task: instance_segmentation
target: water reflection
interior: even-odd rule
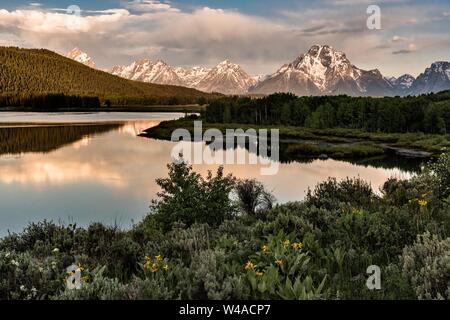
[[[1,138],[0,147],[0,236],[6,234],[7,230],[19,231],[31,221],[51,220],[68,222],[72,221],[82,225],[97,221],[109,224],[118,223],[124,227],[130,226],[132,220],[140,220],[148,211],[149,204],[159,190],[154,180],[165,175],[174,143],[138,137],[143,130],[171,117],[177,116],[142,114],[141,119],[116,123],[94,123],[82,125],[26,126],[0,129]],[[397,168],[384,169],[332,160],[315,160],[308,163],[292,162],[281,163],[278,175],[272,176],[260,176],[260,165],[227,165],[224,170],[240,178],[256,178],[266,184],[274,193],[280,202],[299,200],[303,198],[308,188],[331,176],[341,178],[358,176],[370,182],[376,191],[387,178],[393,176],[405,178],[411,175]],[[203,174],[218,167],[217,165],[195,165],[194,169]]]
[[[403,156],[391,152],[385,155],[373,156],[362,158],[348,158],[342,159],[342,161],[357,165],[368,167],[372,167],[386,169],[399,169],[406,172],[415,173],[420,172],[422,165],[428,159],[419,158],[415,158]],[[227,151],[231,149],[243,149],[248,152],[252,152],[260,156],[258,145],[262,143],[267,147],[268,151],[265,157],[270,158],[271,154],[271,144],[270,140],[263,140],[256,136],[251,137],[247,135],[233,135],[235,136],[225,137],[222,139],[216,139],[206,144],[213,151]],[[293,163],[311,164],[321,157],[308,156],[300,157],[289,152],[290,147],[298,145],[301,142],[288,142],[281,140],[279,144],[279,162],[288,164]],[[303,139],[302,143],[307,142]]]
[[[46,153],[57,149],[69,144],[76,142],[87,143],[89,136],[106,132],[117,129],[122,125],[118,124],[112,124],[94,125],[86,124],[84,125],[69,125],[47,126],[33,126],[19,127],[15,126],[5,127],[0,127],[0,155],[6,154],[11,155],[32,152],[39,152]]]

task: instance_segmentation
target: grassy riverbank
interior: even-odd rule
[[[241,181],[223,174],[222,170],[203,178],[185,164],[169,165],[169,177],[156,180],[162,191],[151,207],[151,213],[129,230],[94,223],[87,228],[44,222],[32,224],[19,234],[12,234],[0,240],[0,300],[21,299],[293,299],[450,299],[450,155],[445,155],[409,181],[388,180],[383,187],[381,197],[375,194],[368,183],[360,180],[324,181],[311,190],[304,201],[278,205],[260,183],[250,180]],[[378,265],[381,271],[381,290],[369,290],[366,285],[367,267]],[[66,267],[76,264],[75,273],[80,273],[80,290],[66,288],[68,275]]]
[[[333,158],[357,158],[382,155],[398,152],[406,156],[427,158],[440,153],[445,148],[450,148],[450,135],[438,135],[418,133],[373,133],[355,129],[317,129],[291,126],[269,125],[255,125],[227,123],[207,123],[203,122],[202,127],[203,131],[216,127],[224,133],[226,129],[235,129],[240,128],[244,130],[251,129],[280,129],[280,144],[286,143],[286,147],[282,150],[286,155],[299,158],[304,157],[316,157],[323,155]],[[170,140],[172,132],[178,128],[184,128],[193,133],[194,129],[194,121],[193,117],[170,121],[161,122],[158,126],[146,130],[142,135],[147,137],[166,140]]]

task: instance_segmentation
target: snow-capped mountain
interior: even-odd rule
[[[242,67],[227,60],[225,60],[209,71],[196,86],[196,89],[206,92],[217,92],[225,94],[243,94],[248,92],[249,88],[256,84],[256,80],[245,71]]]
[[[377,69],[368,71],[357,68],[349,61],[344,53],[336,50],[327,45],[313,45],[306,54],[302,54],[292,62],[281,67],[278,71],[256,85],[251,91],[257,93],[290,92],[300,95],[329,95],[346,94],[356,96],[362,95],[373,96],[381,96],[394,94],[392,86],[387,79],[385,79]]]
[[[116,66],[109,70],[104,70],[113,74],[127,79],[152,83],[184,86],[207,92],[217,92],[225,94],[244,94],[248,93],[269,94],[276,92],[290,92],[300,95],[332,95],[345,94],[353,96],[376,96],[417,95],[445,90],[450,90],[450,62],[441,61],[434,63],[415,79],[412,75],[406,74],[398,78],[385,78],[378,69],[367,71],[354,66],[343,52],[338,51],[327,45],[314,45],[306,53],[301,55],[292,62],[284,65],[277,71],[270,75],[251,76],[239,65],[226,60],[220,63],[215,68],[207,68],[199,66],[189,68],[173,67],[161,60],[154,62],[148,59],[137,60],[127,66]],[[95,69],[96,65],[90,56],[78,48],[75,48],[68,53],[67,57],[84,64]]]
[[[421,74],[417,78],[413,83],[411,87],[411,93],[415,95],[425,94],[423,93],[437,92],[450,89],[450,62],[443,61],[439,61],[434,63]]]
[[[82,51],[78,48],[73,48],[66,56],[69,58],[86,65],[90,67],[95,69],[97,67],[96,66],[92,58],[86,53]]]
[[[408,74],[404,74],[398,78],[392,77],[387,80],[391,83],[397,95],[406,95],[410,94],[411,88],[415,79],[412,75]]]
[[[174,85],[178,85],[180,86],[184,85],[184,82],[170,65],[161,60],[159,60],[156,62],[146,59],[145,59],[135,61],[127,66],[114,66],[110,72],[115,75],[128,79],[138,81],[160,84]]]
[[[258,75],[251,77],[254,79],[255,83],[255,85],[265,80],[269,77],[271,76],[269,75]]]
[[[194,88],[206,92],[217,92],[227,94],[242,94],[247,92],[249,88],[257,83],[257,80],[249,75],[238,65],[226,60],[215,67],[211,69],[200,67],[194,67],[189,69],[180,67],[174,68],[160,60],[155,63],[147,59],[135,61],[128,66],[114,66],[110,72],[115,75],[132,80],[161,84],[179,85]]]
[[[188,69],[180,67],[175,68],[175,71],[180,78],[183,79],[184,84],[188,87],[195,88],[198,83],[211,71],[211,69],[197,66],[192,68]]]

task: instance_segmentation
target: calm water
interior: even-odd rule
[[[154,180],[167,174],[166,164],[170,161],[170,153],[174,143],[138,137],[144,129],[157,125],[160,121],[180,117],[182,114],[152,113],[61,113],[57,114],[29,113],[0,113],[0,237],[9,231],[16,232],[21,230],[30,222],[44,219],[85,226],[91,222],[116,223],[123,227],[129,227],[133,221],[139,221],[148,211],[149,204],[159,190]],[[307,163],[292,162],[280,164],[279,174],[272,176],[261,176],[259,165],[227,165],[225,170],[240,178],[255,178],[261,181],[273,191],[279,202],[301,200],[309,188],[331,176],[337,178],[360,177],[370,182],[376,191],[391,176],[406,178],[411,174],[390,164],[388,169],[331,160],[317,160]],[[196,165],[194,169],[205,174],[208,169],[216,169],[216,165]]]

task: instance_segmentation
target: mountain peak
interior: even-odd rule
[[[219,65],[228,65],[232,64],[230,60],[227,59],[223,61],[218,64]]]
[[[75,47],[69,52],[68,52],[66,56],[71,59],[88,66],[92,68],[96,68],[96,66],[92,58],[86,53],[77,47]]]
[[[416,79],[411,75],[409,74],[405,74],[397,78],[393,77],[387,79],[391,85],[392,85],[398,95],[405,95],[410,93],[410,89]]]
[[[127,66],[115,66],[111,71],[112,74],[125,78],[132,80],[159,84],[182,85],[184,84],[178,73],[170,66],[166,62],[162,60],[158,60],[154,62],[149,59],[141,59],[133,62]]]
[[[258,93],[285,92],[291,92],[300,95],[334,95],[338,94],[359,95],[371,95],[378,96],[388,94],[392,91],[392,86],[381,74],[377,69],[369,71],[362,70],[354,66],[349,60],[343,52],[339,51],[328,45],[322,45],[314,44],[307,52],[302,54],[292,62],[283,66],[275,73],[265,79],[255,86],[252,91]]]
[[[246,72],[240,65],[233,63],[228,59],[221,62],[207,73],[202,80],[198,82],[196,88],[206,92],[218,92],[226,94],[242,94],[248,92],[249,88],[255,85],[258,82]]]
[[[437,61],[433,63],[432,62],[430,69],[434,72],[445,73],[450,74],[449,72],[450,70],[450,62],[446,61]]]
[[[74,48],[66,54],[68,55],[66,56],[75,56],[83,53],[85,52],[81,51],[81,49],[77,47]]]
[[[222,72],[227,70],[229,71],[233,70],[237,70],[242,69],[240,65],[233,63],[230,60],[226,59],[218,64],[215,68],[219,69],[221,73]]]
[[[414,94],[420,94],[432,92],[437,92],[450,89],[450,62],[446,61],[436,61],[422,73],[418,76],[412,87]]]

